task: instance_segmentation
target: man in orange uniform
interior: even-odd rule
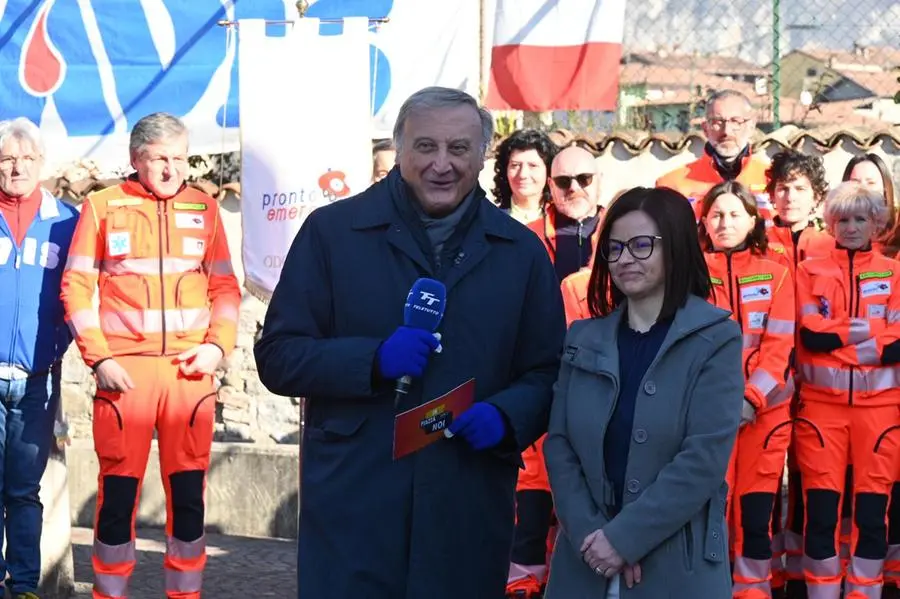
[[[797,278],[800,321],[797,370],[802,382],[795,430],[796,452],[806,507],[803,567],[810,597],[838,598],[843,574],[837,548],[839,515],[845,483],[844,473],[850,456],[855,467],[850,496],[842,500],[854,502],[849,563],[844,590],[847,599],[881,597],[884,563],[887,552],[887,507],[900,453],[900,396],[896,366],[900,361],[900,263],[872,250],[871,242],[888,218],[883,198],[854,183],[843,183],[829,194],[825,207],[825,219],[838,244],[828,257],[808,259],[798,267]]]
[[[543,241],[560,280],[586,266],[593,256],[601,217],[599,176],[593,155],[582,147],[570,146],[559,152],[552,162],[550,183],[552,202],[547,206],[545,216],[529,224],[529,228]],[[507,597],[525,598],[538,596],[547,576],[547,555],[548,535],[552,522],[552,499],[542,451],[544,436],[523,454],[524,470],[520,471],[516,489],[517,519],[507,589]]]
[[[93,411],[93,436],[100,467],[93,553],[94,599],[124,598],[135,563],[134,526],[136,506],[153,436],[156,427],[167,508],[165,574],[166,595],[170,598],[199,599],[205,558],[204,493],[213,432],[216,397],[213,375],[218,363],[234,348],[240,297],[217,204],[212,198],[183,184],[187,170],[188,135],[184,123],[172,116],[157,112],[138,121],[131,134],[130,155],[136,174],[120,185],[93,194],[84,202],[61,287],[67,320],[86,364],[94,370],[98,388]],[[91,301],[99,286],[99,308]]]
[[[761,216],[768,222],[771,217],[771,208],[766,190],[765,172],[768,164],[764,161],[752,156],[750,142],[756,123],[751,102],[744,94],[734,90],[727,89],[713,93],[706,102],[706,116],[702,127],[707,139],[704,155],[695,161],[671,171],[657,180],[656,187],[667,187],[677,190],[691,201],[699,218],[699,202],[713,186],[728,180],[734,180],[744,185],[755,195]]]
[[[793,276],[799,263],[808,258],[827,256],[834,247],[834,239],[821,229],[814,216],[817,207],[823,201],[829,187],[821,157],[804,154],[790,148],[775,155],[766,173],[768,193],[777,212],[767,230],[770,251],[780,253]],[[784,554],[784,570],[776,573],[777,580],[773,580],[773,588],[781,588],[787,581],[787,597],[797,599],[806,596],[802,565],[803,531],[803,503],[800,475],[797,469],[792,445],[788,459],[788,506],[785,530],[777,533],[774,542],[777,564]],[[780,501],[776,505],[776,526],[781,524]]]

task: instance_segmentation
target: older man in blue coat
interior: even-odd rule
[[[452,89],[429,87],[412,95],[400,109],[394,133],[398,163],[386,178],[358,196],[315,210],[305,222],[286,259],[255,353],[260,379],[273,393],[309,399],[302,451],[302,486],[299,543],[299,595],[304,599],[496,599],[504,596],[514,521],[514,491],[520,452],[544,434],[566,326],[557,278],[538,237],[495,207],[476,183],[492,133],[492,120],[470,95]],[[475,379],[475,403],[452,423],[453,438],[441,440],[399,460],[392,459],[394,415],[450,391],[471,378]],[[404,302],[412,285],[420,276],[441,280],[448,291],[438,354],[436,340],[429,332],[403,326]],[[395,378],[413,376],[412,388],[397,408],[394,403]]]

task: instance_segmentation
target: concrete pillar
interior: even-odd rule
[[[43,531],[41,540],[42,572],[39,593],[42,599],[70,599],[75,593],[75,580],[71,536],[71,515],[65,450],[60,451],[54,446],[41,483],[40,499],[44,507],[43,518]]]

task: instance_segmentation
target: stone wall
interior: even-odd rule
[[[236,349],[221,365],[216,374],[218,389],[218,399],[214,440],[265,444],[298,443],[300,426],[300,403],[298,399],[273,395],[266,390],[259,380],[253,355],[254,338],[261,327],[266,309],[266,305],[247,293],[242,301],[240,322]],[[73,437],[78,438],[91,438],[91,409],[95,386],[94,380],[73,343],[65,357],[63,367],[63,400]]]

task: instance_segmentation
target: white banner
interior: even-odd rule
[[[409,95],[422,88],[435,85],[461,89],[479,99],[480,69],[480,10],[479,1],[411,0],[318,0],[312,3],[307,13],[309,17],[337,19],[352,16],[390,19],[385,24],[372,24],[370,36],[370,67],[373,77],[374,91],[372,98],[374,137],[390,138],[399,108]],[[323,30],[339,30],[340,25],[323,25]]]
[[[267,37],[264,20],[243,20],[239,22],[240,108],[242,167],[243,264],[246,288],[265,298],[271,294],[279,278],[286,253],[305,218],[315,208],[359,193],[369,185],[372,171],[368,57],[368,22],[366,18],[347,18],[340,35],[320,35],[318,19],[308,18],[293,24],[283,37]]]

